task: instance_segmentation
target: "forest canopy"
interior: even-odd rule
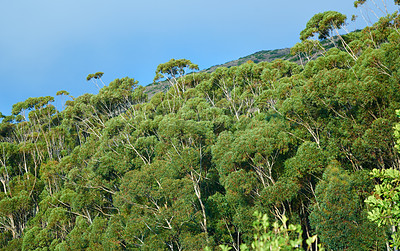
[[[103,71],[88,75],[87,80],[103,86],[97,94],[86,94],[73,99],[67,91],[59,91],[56,96],[68,98],[62,110],[56,109],[53,96],[29,98],[12,106],[12,115],[0,114],[0,246],[4,250],[158,250],[255,249],[278,239],[281,248],[317,248],[331,250],[381,250],[399,245],[397,211],[389,209],[399,201],[399,138],[400,80],[400,15],[396,12],[382,16],[377,22],[361,30],[344,34],[337,32],[346,22],[346,15],[330,10],[313,16],[300,34],[301,42],[292,47],[292,54],[298,57],[296,62],[279,59],[271,62],[249,62],[229,68],[221,67],[210,73],[200,71],[197,65],[186,59],[172,60],[156,67],[155,81],[166,80],[171,87],[150,97],[134,78],[125,77],[106,84],[102,82]],[[355,5],[361,8],[366,1],[357,1]]]

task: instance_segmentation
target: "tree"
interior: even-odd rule
[[[189,60],[185,59],[180,59],[176,60],[172,59],[165,63],[158,65],[156,71],[156,75],[153,81],[155,82],[161,79],[166,79],[173,88],[174,86],[175,94],[179,96],[181,92],[185,92],[185,85],[182,78],[186,73],[187,70],[199,70],[198,65],[194,64]]]
[[[100,89],[99,85],[97,84],[97,80],[99,80],[103,85],[104,86],[105,86],[104,82],[101,80],[103,79],[101,79],[104,74],[103,72],[97,72],[93,74],[89,74],[86,79],[87,81],[91,81],[95,84],[98,89]]]
[[[359,249],[364,250],[380,249],[384,247],[384,242],[381,229],[378,229],[376,225],[367,221],[365,212],[362,206],[359,189],[361,184],[365,186],[366,178],[361,171],[352,175],[350,175],[342,169],[337,161],[332,161],[324,173],[322,181],[318,184],[315,190],[315,202],[312,207],[312,211],[310,215],[311,226],[315,229],[315,233],[320,237],[322,242],[331,250],[355,250]],[[364,177],[364,179],[356,180],[360,177]]]
[[[368,215],[368,219],[378,224],[378,226],[382,226],[389,227],[391,231],[391,242],[395,250],[400,247],[400,235],[398,229],[400,225],[400,171],[396,169],[391,168],[380,170],[374,168],[370,174],[372,179],[378,180],[378,184],[375,185],[374,193],[367,198],[365,202],[370,208]],[[399,152],[400,134],[400,124],[396,123],[394,130],[395,129],[394,133],[397,140],[396,148]],[[398,109],[396,112],[398,116],[400,116],[400,112]]]
[[[323,39],[329,39],[336,48],[335,38],[333,36],[333,30],[336,34],[340,40],[345,50],[353,59],[355,62],[357,59],[357,57],[350,46],[346,42],[343,38],[339,33],[339,29],[345,26],[344,25],[346,20],[346,16],[338,12],[334,11],[325,11],[327,12],[315,14],[308,22],[305,29],[300,33],[300,39],[303,41],[313,37],[316,34],[318,34],[318,39],[322,40]],[[325,50],[324,48],[321,49]]]
[[[345,24],[346,16],[338,12],[334,11],[327,11],[325,12],[316,14],[308,21],[306,27],[300,34],[300,39],[303,41],[312,37],[316,34],[318,34],[318,39],[325,39],[330,37],[333,30],[339,29]]]
[[[305,64],[314,59],[318,56],[322,54],[320,50],[325,51],[325,48],[323,47],[322,46],[318,40],[317,40],[306,39],[299,43],[297,43],[290,49],[291,55],[298,55],[302,66],[304,67],[304,64]],[[303,57],[304,57],[308,60],[304,63],[303,63]]]
[[[378,226],[385,226],[391,228],[391,243],[396,251],[400,246],[400,235],[398,231],[400,224],[400,171],[393,169],[380,170],[374,169],[371,173],[371,178],[379,180],[380,184],[375,185],[374,194],[368,197],[365,201],[372,209],[368,212],[368,219],[378,224]]]

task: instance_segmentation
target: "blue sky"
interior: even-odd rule
[[[85,80],[88,74],[100,71],[104,72],[103,81],[107,83],[116,78],[133,77],[142,85],[151,84],[157,64],[166,62],[172,58],[186,58],[199,65],[200,69],[223,63],[261,50],[291,47],[298,41],[299,33],[305,26],[307,21],[316,13],[331,10],[342,12],[350,19],[351,15],[358,13],[350,0],[323,1],[319,0],[285,1],[252,0],[242,1],[233,0],[195,1],[171,0],[167,1],[155,0],[140,1],[130,0],[67,0],[38,0],[34,1],[0,1],[0,112],[10,115],[12,105],[29,97],[52,96],[59,90],[66,90],[76,97],[85,93],[97,93],[97,88]],[[358,28],[365,26],[365,22],[361,19],[357,22]],[[350,30],[354,29],[355,25],[350,25]]]

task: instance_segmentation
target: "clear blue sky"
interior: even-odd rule
[[[261,50],[291,47],[298,41],[299,33],[305,26],[307,21],[316,13],[331,10],[342,12],[350,19],[351,14],[358,13],[350,0],[323,1],[319,0],[287,1],[249,0],[244,1],[232,0],[204,0],[200,1],[180,0],[149,0],[145,1],[125,0],[70,0],[66,1],[54,0],[38,0],[34,1],[0,1],[0,112],[7,115],[11,112],[12,104],[25,100],[29,97],[52,96],[59,90],[66,90],[76,97],[85,93],[97,93],[96,87],[86,81],[86,75],[100,71],[105,73],[103,79],[106,84],[116,78],[133,77],[143,86],[151,83],[157,65],[165,62],[172,58],[188,58],[202,69],[236,59]],[[361,27],[366,25],[362,19],[356,24]],[[352,24],[349,29],[355,29]]]

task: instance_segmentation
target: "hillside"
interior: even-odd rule
[[[156,79],[172,79],[172,87],[161,84],[157,94],[148,99],[148,90],[130,77],[115,80],[102,87],[97,94],[85,94],[65,103],[65,109],[59,111],[54,105],[55,97],[32,97],[14,105],[10,116],[3,116],[0,125],[0,250],[328,250],[386,250],[386,246],[400,247],[400,237],[392,229],[400,224],[400,122],[400,35],[399,30],[400,16],[396,13],[359,32],[345,35],[335,42],[330,31],[346,20],[343,14],[329,11],[314,15],[311,22],[301,34],[304,39],[292,48],[303,64],[280,58],[288,57],[288,49],[259,52],[228,63],[193,74],[185,74],[199,68],[188,59],[173,59],[157,66]],[[332,40],[333,49],[322,47],[319,41],[309,39],[314,35]],[[92,76],[99,79],[103,74],[99,72]],[[64,90],[57,95],[69,95]]]
[[[217,69],[223,67],[229,68],[235,66],[239,66],[249,61],[253,61],[254,63],[267,62],[271,62],[278,59],[286,60],[297,64],[301,64],[298,55],[290,55],[290,48],[282,48],[284,49],[265,50],[259,51],[249,55],[219,65],[215,65],[208,68],[200,71],[201,72],[212,73]],[[167,81],[162,81],[160,82],[152,83],[145,86],[145,92],[150,99],[154,95],[159,92],[164,92],[169,89],[170,85]],[[335,46],[329,41],[331,40],[325,39],[320,42],[322,47],[326,50],[328,50]],[[337,43],[339,39],[336,35],[331,39]],[[322,51],[320,51],[316,54],[315,59],[322,55]]]
[[[233,66],[238,66],[243,64],[250,60],[256,63],[263,62],[271,62],[277,59],[282,59],[292,61],[298,63],[297,56],[290,55],[290,48],[283,48],[285,49],[264,50],[242,57],[238,59],[227,62],[223,64],[212,66],[208,68],[201,71],[202,72],[213,73],[218,67],[225,67],[229,68]],[[146,94],[150,97],[159,92],[164,92],[169,89],[169,84],[165,81],[160,83],[154,83],[147,85],[145,90]]]
[[[238,59],[227,62],[223,64],[213,66],[204,70],[206,72],[210,73],[214,71],[218,68],[221,67],[226,67],[228,68],[234,66],[238,66],[243,64],[250,60],[254,62],[254,63],[265,62],[263,61],[271,62],[276,59],[282,59],[291,61],[295,61],[296,56],[291,56],[290,53],[290,48],[283,48],[285,49],[265,50],[259,51],[254,53],[247,56],[242,57]]]

